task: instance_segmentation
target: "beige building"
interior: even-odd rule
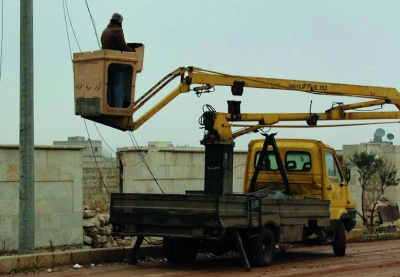
[[[374,153],[378,157],[384,157],[390,162],[395,165],[398,170],[397,177],[400,177],[400,146],[393,145],[392,142],[387,141],[377,142],[372,141],[368,143],[363,143],[356,145],[344,145],[342,150],[343,160],[345,161],[349,161],[349,158],[354,155],[355,152],[361,152],[365,151]],[[356,168],[352,168],[351,173],[351,179],[349,185],[352,194],[355,201],[356,209],[361,210],[361,188],[358,180],[359,178]],[[385,191],[384,196],[388,198],[391,205],[395,205],[400,202],[400,186],[395,187],[388,187]]]
[[[102,141],[98,140],[85,140],[85,137],[80,136],[77,136],[73,137],[68,137],[67,141],[53,141],[53,145],[77,146],[82,146],[83,148],[83,152],[82,154],[85,159],[88,158],[92,158],[94,155],[97,159],[97,157],[103,157]]]

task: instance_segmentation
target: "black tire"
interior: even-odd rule
[[[271,265],[274,259],[275,251],[275,239],[273,234],[271,230],[267,228],[264,228],[257,237],[252,238],[251,243],[251,259],[253,266],[262,267]]]
[[[176,262],[178,261],[175,254],[174,245],[174,239],[168,238],[163,238],[163,251],[165,258],[167,258],[169,262]]]
[[[338,227],[338,229],[335,235],[335,239],[332,243],[334,255],[340,257],[344,256],[346,251],[346,231],[343,222],[341,222]]]
[[[177,262],[186,263],[187,263],[191,262],[195,260],[197,256],[199,248],[199,241],[197,240],[185,239],[175,239],[174,242],[174,251]]]

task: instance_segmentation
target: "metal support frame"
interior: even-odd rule
[[[138,262],[137,255],[139,251],[140,247],[143,242],[144,238],[144,236],[137,236],[136,241],[132,250],[130,257],[129,263],[132,264],[137,264]]]
[[[250,271],[251,269],[248,259],[248,258],[244,249],[241,237],[239,232],[236,228],[233,235],[233,238],[237,249],[240,255],[241,260],[244,267],[246,271]]]
[[[255,188],[255,184],[257,180],[259,173],[263,166],[263,162],[267,154],[267,150],[269,145],[271,145],[273,149],[276,159],[277,165],[283,180],[285,187],[285,193],[286,195],[290,195],[290,188],[289,183],[283,163],[276,143],[275,138],[276,133],[271,134],[269,135],[265,133],[266,134],[263,134],[265,137],[264,143],[252,177],[250,184],[250,192],[254,192]]]
[[[214,195],[221,195],[232,194],[233,190],[233,144],[215,144],[209,143],[202,141],[205,146],[205,169],[204,190],[205,194]]]

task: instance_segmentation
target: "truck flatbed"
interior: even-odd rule
[[[245,229],[260,228],[268,224],[273,224],[280,227],[284,232],[285,226],[293,231],[298,226],[307,227],[310,221],[314,221],[319,226],[330,226],[329,200],[316,199],[298,199],[294,198],[278,199],[269,199],[258,197],[253,194],[211,195],[181,194],[151,194],[129,193],[113,193],[111,207],[111,222],[114,226],[114,234],[121,236],[142,235],[201,238],[214,239],[219,239],[223,234],[222,230],[229,229]]]

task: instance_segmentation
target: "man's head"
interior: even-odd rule
[[[122,15],[118,13],[114,13],[112,16],[111,21],[113,21],[119,24],[122,24],[123,19]]]

